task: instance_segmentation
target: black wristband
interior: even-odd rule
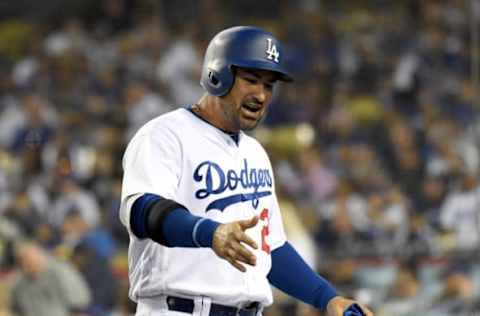
[[[146,218],[146,228],[148,237],[153,240],[163,245],[168,247],[172,247],[167,241],[164,235],[163,228],[163,222],[167,215],[174,210],[179,209],[186,209],[184,206],[172,200],[166,199],[160,199],[152,204],[149,208],[147,217]]]

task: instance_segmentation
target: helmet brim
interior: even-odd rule
[[[254,61],[250,60],[243,62],[237,62],[231,66],[233,66],[247,69],[258,70],[263,70],[270,71],[274,73],[278,76],[278,80],[286,82],[293,82],[294,78],[289,74],[289,72],[282,68],[278,65],[270,62],[262,61]]]

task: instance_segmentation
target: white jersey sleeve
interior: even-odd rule
[[[145,193],[152,193],[170,199],[174,199],[181,174],[181,151],[180,146],[175,134],[154,120],[138,131],[127,147],[123,160],[124,177],[122,184],[122,199],[120,215],[123,224],[130,230],[129,222],[131,207],[135,199]],[[155,129],[151,129],[151,124],[155,124]]]

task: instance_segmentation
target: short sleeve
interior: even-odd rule
[[[129,227],[130,209],[133,202],[132,197],[136,198],[145,193],[152,193],[170,199],[176,199],[176,193],[182,172],[181,169],[182,155],[180,143],[177,135],[167,128],[163,128],[159,126],[155,126],[155,130],[152,129],[136,134],[127,147],[123,159],[123,164],[122,197],[120,211],[120,215],[122,222],[125,226]]]

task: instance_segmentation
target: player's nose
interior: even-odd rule
[[[256,90],[255,91],[254,96],[257,102],[263,105],[267,100],[268,96],[268,92],[264,86],[264,85],[260,83],[256,86]]]

